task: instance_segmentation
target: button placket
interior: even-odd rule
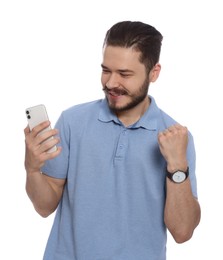
[[[115,158],[121,159],[122,158],[125,156],[125,153],[127,149],[126,150],[127,146],[127,141],[128,143],[127,136],[127,129],[123,129],[121,133],[120,132],[119,140],[117,146]]]

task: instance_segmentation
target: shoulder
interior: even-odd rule
[[[75,105],[71,107],[68,108],[61,113],[61,115],[64,119],[65,120],[69,120],[73,118],[79,119],[77,118],[83,119],[83,115],[84,117],[85,118],[90,117],[93,115],[97,115],[98,117],[98,112],[100,109],[102,103],[102,99],[98,99],[98,100],[93,101]]]
[[[171,116],[165,112],[161,109],[159,109],[160,115],[160,129],[158,130],[162,131],[167,128],[173,125],[178,124],[183,125],[182,122],[180,122],[176,120]],[[189,129],[188,128],[188,133],[191,139],[193,139],[192,133],[191,133]]]
[[[178,121],[177,121],[171,116],[165,112],[161,109],[159,109],[160,115],[160,119],[164,126],[166,128],[174,124],[178,123]]]
[[[166,128],[177,123],[178,123],[175,119],[163,110],[158,106],[155,100],[152,96],[150,96],[151,102],[151,111],[154,117],[156,117],[158,121],[158,125],[161,131]]]
[[[99,100],[96,100],[84,103],[78,104],[68,108],[61,113],[66,114],[68,115],[71,114],[78,112],[88,112],[92,111],[92,109],[94,110],[100,108],[102,101],[102,99],[97,99]]]
[[[94,126],[98,121],[98,117],[100,109],[102,104],[102,100],[97,100],[89,102],[88,102],[72,106],[63,111],[62,112],[58,119],[56,124],[55,127],[59,130],[61,139],[67,140],[69,139],[71,135],[73,135],[77,137],[80,137],[86,129],[88,129],[90,124],[90,126]]]

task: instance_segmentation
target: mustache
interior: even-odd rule
[[[123,88],[119,87],[111,88],[106,87],[108,86],[104,86],[103,89],[104,92],[113,94],[118,95],[127,95],[128,93],[128,91]]]

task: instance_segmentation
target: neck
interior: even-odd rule
[[[133,108],[125,111],[118,112],[117,115],[117,116],[119,119],[126,127],[132,125],[138,121],[143,115],[148,108],[150,104],[150,98],[147,96],[142,102]]]

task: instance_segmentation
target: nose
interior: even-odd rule
[[[109,89],[111,89],[115,88],[120,87],[120,82],[119,84],[118,76],[114,74],[111,74],[106,83],[106,87]]]

